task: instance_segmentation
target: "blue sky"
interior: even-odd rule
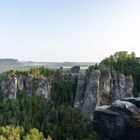
[[[134,51],[138,57],[140,54],[140,0],[0,0],[0,58],[16,58],[20,60],[48,61],[86,61],[97,62],[101,61],[104,57],[108,56],[118,51],[124,50],[129,52]]]

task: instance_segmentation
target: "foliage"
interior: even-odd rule
[[[46,67],[42,66],[43,67],[36,67],[38,68],[35,67],[30,69],[30,74],[32,74],[35,78],[39,76],[40,75],[42,75],[48,77],[53,77],[55,73],[55,70],[54,69],[50,69]]]
[[[20,125],[24,127],[25,132],[29,132],[27,136],[25,138],[28,140],[33,138],[35,140],[34,136],[37,132],[39,136],[35,136],[40,138],[42,138],[42,134],[38,133],[36,129],[34,129],[30,131],[31,128],[36,128],[43,132],[44,136],[49,138],[48,135],[51,135],[52,139],[56,140],[65,140],[69,139],[72,140],[77,139],[81,140],[88,139],[94,140],[96,136],[91,125],[91,123],[90,119],[86,116],[79,110],[74,109],[71,104],[71,100],[73,100],[66,97],[58,102],[55,102],[56,98],[49,102],[45,102],[47,101],[42,97],[37,95],[28,96],[28,95],[25,91],[20,93],[19,92],[17,99],[15,100],[9,100],[11,99],[5,97],[0,94],[0,124],[3,125]],[[63,94],[63,87],[58,87],[61,85],[57,85],[57,89],[62,89],[55,93],[56,97],[61,96],[62,98]],[[65,82],[64,86],[66,83],[65,91],[70,90],[69,88],[69,84]]]
[[[95,65],[89,66],[87,70],[85,71],[88,73],[92,71],[93,70],[98,70],[99,69],[99,65],[96,63]]]
[[[128,52],[124,51],[119,51],[121,52],[116,52],[115,54],[110,56],[111,57],[106,58],[100,62],[99,67],[100,69],[107,68],[111,70],[112,71],[119,72],[117,73],[122,73],[126,75],[132,75],[134,82],[134,88],[133,92],[136,97],[139,91],[140,93],[140,65],[136,57],[134,52],[131,52],[129,55]]]
[[[65,106],[69,105],[73,106],[75,97],[76,90],[76,86],[71,84],[72,83],[66,80],[65,80],[57,81],[59,80],[54,80],[52,83],[52,89],[51,93],[52,91],[51,97],[55,105],[56,106],[64,104]]]
[[[42,66],[40,67],[34,67],[30,68],[30,70],[23,71],[17,70],[12,69],[6,72],[6,75],[12,76],[21,75],[19,74],[24,75],[32,74],[34,77],[35,78],[40,77],[38,76],[42,75],[46,77],[54,77],[55,73],[55,70],[54,69],[50,69],[46,67]]]
[[[11,69],[12,70],[7,71],[7,75],[14,76],[15,76],[15,70]]]
[[[117,52],[113,55],[112,55],[109,57],[101,61],[99,66],[101,67],[99,68],[106,68],[106,67],[110,69],[111,70],[117,71],[118,72],[126,74],[124,75],[128,75],[132,74],[133,71],[132,70],[133,66],[135,66],[139,63],[138,62],[135,56],[135,53],[133,52],[129,54],[127,53],[129,52],[123,51],[119,51],[121,52]]]
[[[39,132],[39,130],[34,128],[30,129],[28,133],[25,133],[24,128],[20,126],[10,126],[6,125],[8,126],[1,126],[0,129],[0,140],[46,140],[41,132]],[[47,140],[51,140],[51,139],[50,135]]]
[[[28,134],[24,137],[24,140],[45,140],[44,136],[43,136],[42,132],[39,132],[38,129],[34,128],[32,129],[30,129]]]

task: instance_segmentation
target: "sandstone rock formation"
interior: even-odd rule
[[[70,69],[70,73],[79,73],[80,71],[80,66],[74,66]]]
[[[131,76],[129,76],[127,77],[122,74],[112,73],[108,70],[95,70],[91,72],[86,74],[84,73],[79,74],[78,82],[77,86],[77,90],[75,100],[74,106],[77,108],[82,109],[85,113],[89,114],[91,118],[93,118],[94,110],[96,106],[106,105],[110,104],[114,101],[118,99],[122,99],[126,97],[132,97],[133,81]]]
[[[139,111],[140,99],[130,98],[128,99],[124,99],[127,101],[123,101],[117,100],[109,106],[103,106],[97,107],[94,113],[94,127],[98,135],[100,140],[139,140],[140,136],[140,109]]]
[[[82,108],[83,110],[84,111],[91,116],[93,116],[93,113],[97,103],[97,97],[99,93],[99,80],[100,72],[101,71],[97,70],[93,72],[92,72],[87,75],[86,74],[82,74],[80,75],[78,80],[77,91],[76,95],[75,102],[74,106],[77,108]]]
[[[25,90],[28,94],[29,96],[33,94],[33,92],[39,95],[43,95],[45,98],[45,99],[49,100],[50,99],[51,83],[51,82],[44,77],[42,77],[34,78],[33,75],[29,74],[31,75],[20,75],[12,76],[8,76],[4,78],[0,81],[0,88],[3,93],[8,95],[10,99],[16,99],[16,97],[19,91]]]
[[[16,77],[11,77],[9,76],[5,78],[1,83],[1,90],[5,93],[3,94],[8,94],[10,99],[16,99],[18,87],[18,82]]]

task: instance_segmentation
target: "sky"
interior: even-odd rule
[[[39,61],[48,62],[48,61],[55,62],[71,61],[76,62],[98,62],[116,52],[121,51],[135,52],[136,56],[140,56],[140,0],[0,0],[0,58],[15,58],[21,60]]]

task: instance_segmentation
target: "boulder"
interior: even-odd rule
[[[140,129],[140,115],[139,108],[135,105],[127,101],[123,101],[117,100],[109,106],[101,106],[96,108],[94,114],[94,127],[97,133],[100,140],[125,140],[123,139],[130,140],[137,140],[140,135],[138,132]]]

